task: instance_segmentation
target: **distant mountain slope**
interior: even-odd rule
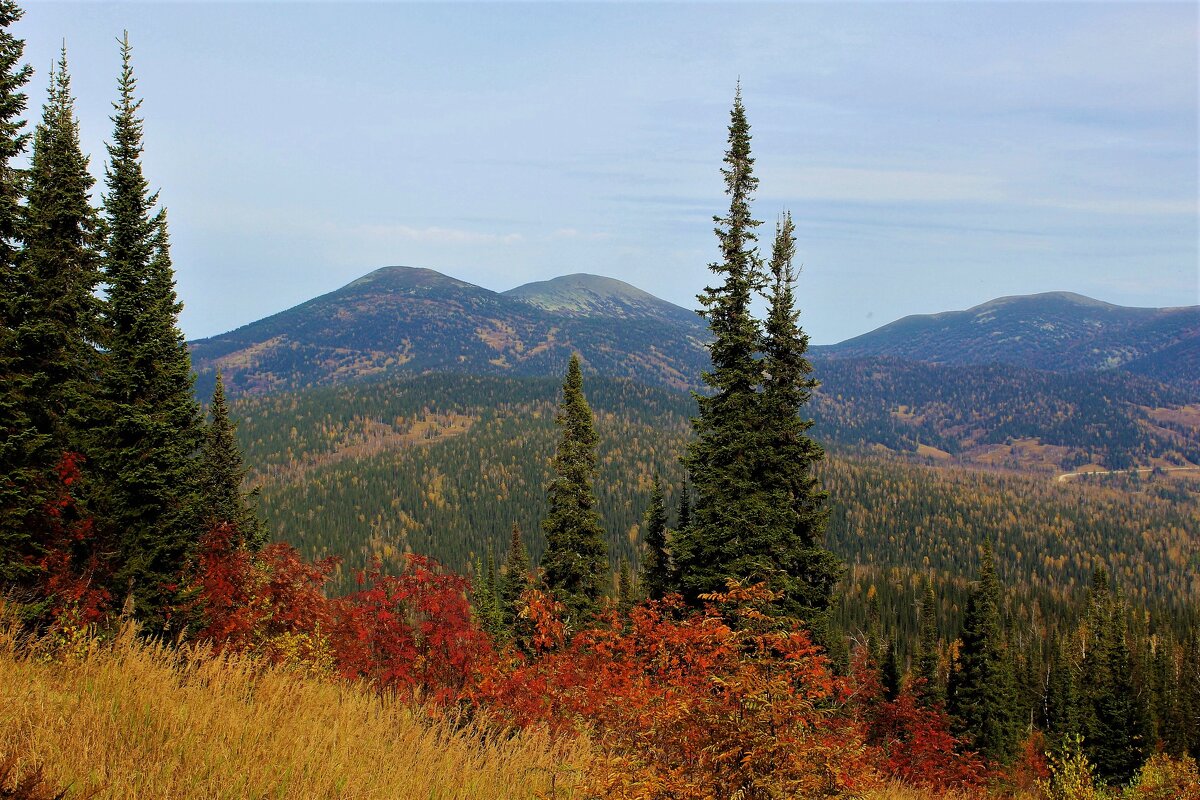
[[[552,375],[561,372],[572,350],[579,352],[590,371],[678,388],[694,387],[708,359],[703,345],[707,330],[696,315],[619,281],[581,274],[523,287],[501,294],[426,269],[390,267],[377,270],[338,290],[239,329],[191,343],[193,363],[200,377],[198,391],[205,395],[218,368],[233,393],[344,383],[392,372],[414,373],[447,370],[479,374]]]
[[[1183,386],[1200,386],[1200,369],[1196,355],[1200,350],[1200,307],[1158,309],[1121,307],[1064,291],[1032,295],[1000,298],[963,311],[910,316],[841,343],[816,349],[823,357],[890,356],[931,363],[956,365],[1007,364],[1052,371],[1124,369]]]
[[[530,283],[504,292],[505,296],[530,304],[552,313],[582,317],[600,317],[623,320],[644,318],[675,321],[688,327],[699,324],[699,317],[695,312],[672,304],[620,280],[601,276],[580,273],[558,277],[547,281]]]

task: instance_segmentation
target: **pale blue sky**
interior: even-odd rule
[[[1197,6],[1110,3],[890,4],[105,4],[36,3],[17,26],[35,70],[30,119],[39,113],[48,68],[63,38],[67,43],[86,144],[100,176],[119,59],[114,38],[128,28],[144,103],[147,175],[169,209],[184,331],[192,338],[222,332],[336,288],[381,265],[425,266],[497,290],[570,272],[594,272],[622,279],[690,308],[716,252],[710,217],[725,207],[719,171],[734,83],[741,76],[761,184],[755,211],[768,224],[789,207],[798,226],[803,323],[817,344],[836,342],[907,314],[963,308],[1005,294],[1068,290],[1127,305],[1194,305],[1198,299]]]

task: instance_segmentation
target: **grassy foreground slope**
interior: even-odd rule
[[[0,762],[14,757],[18,775],[42,765],[45,784],[55,791],[71,787],[68,798],[171,800],[234,798],[447,798],[570,798],[577,770],[590,756],[587,741],[577,738],[555,742],[535,730],[507,738],[484,735],[472,725],[455,727],[423,717],[421,713],[363,686],[310,677],[294,670],[261,667],[247,660],[217,657],[205,650],[173,649],[140,643],[130,634],[105,647],[81,642],[80,652],[64,661],[52,661],[21,650],[11,633],[0,633]]]

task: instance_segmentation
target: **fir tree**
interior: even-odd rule
[[[628,561],[622,557],[619,565],[617,588],[617,604],[619,613],[623,616],[627,616],[634,603],[634,590]]]
[[[564,382],[560,411],[555,420],[561,431],[554,462],[555,476],[549,488],[549,512],[543,523],[546,539],[546,549],[542,562],[546,586],[567,609],[572,623],[579,624],[595,615],[610,579],[605,533],[601,527],[593,485],[596,468],[596,448],[598,443],[592,412],[583,393],[583,383],[578,354],[572,356]]]
[[[681,531],[690,527],[691,521],[691,486],[689,482],[685,480],[680,495],[677,514],[678,518],[676,530]]]
[[[196,459],[202,438],[200,407],[192,395],[192,378],[189,355],[176,319],[181,308],[175,294],[165,211],[155,211],[158,193],[150,193],[141,165],[142,129],[128,37],[121,41],[122,66],[106,175],[104,272],[109,291],[103,308],[108,348],[101,383],[101,418],[96,430],[94,451],[104,487],[98,518],[117,540],[116,593],[131,596],[136,614],[154,631],[165,630],[182,572],[197,541],[201,527],[197,506],[198,473]]]
[[[710,351],[712,369],[702,375],[711,393],[696,396],[699,412],[692,422],[695,435],[684,461],[697,493],[689,524],[679,531],[672,548],[684,597],[695,604],[702,594],[723,589],[728,578],[765,583],[783,594],[776,611],[806,620],[820,641],[827,639],[824,630],[833,587],[841,575],[841,563],[824,548],[825,498],[811,469],[824,453],[805,433],[811,423],[798,415],[816,383],[810,378],[811,366],[805,356],[808,340],[799,325],[793,290],[794,237],[790,217],[781,224],[774,243],[771,266],[774,280],[769,282],[758,253],[750,204],[757,185],[750,153],[750,131],[739,89],[733,105],[723,175],[730,204],[727,216],[714,218],[722,259],[709,267],[725,280],[699,296],[712,336]],[[771,309],[765,327],[751,316],[752,295],[771,283]]]
[[[202,508],[201,512],[207,528],[224,523],[231,525],[237,533],[237,542],[257,551],[267,542],[267,530],[248,496],[241,490],[247,472],[236,436],[236,425],[231,421],[225,398],[222,377],[218,371],[209,410],[210,421],[205,430],[200,463]]]
[[[19,204],[25,188],[22,173],[13,161],[25,151],[29,134],[22,132],[27,98],[21,90],[31,75],[29,66],[21,64],[25,43],[12,35],[11,27],[23,16],[20,7],[10,0],[0,0],[0,582],[25,583],[34,576],[30,559],[39,553],[32,522],[41,514],[46,497],[44,455],[50,443],[48,435],[34,427],[30,411],[35,407],[34,380],[22,358],[28,352],[25,331],[26,316],[30,309],[30,275],[20,256],[23,214]]]
[[[501,614],[505,625],[509,630],[516,630],[520,623],[521,597],[532,585],[530,557],[523,540],[522,532],[518,524],[514,522],[511,529],[509,549],[505,565],[505,570],[499,582],[499,602]]]
[[[945,695],[939,670],[940,654],[937,620],[937,604],[932,581],[926,578],[919,616],[919,635],[917,647],[916,670],[916,677],[923,681],[918,695],[923,706],[929,707],[945,701]]]
[[[1079,717],[1079,695],[1075,672],[1066,643],[1058,642],[1054,649],[1047,677],[1042,725],[1049,743],[1057,750],[1062,748],[1065,743],[1081,736],[1081,729]]]
[[[826,639],[827,613],[831,605],[833,589],[844,571],[840,559],[824,548],[824,533],[829,513],[825,505],[828,494],[821,489],[813,468],[824,456],[823,448],[806,434],[813,422],[800,416],[818,382],[811,377],[812,367],[806,355],[809,338],[798,324],[799,315],[793,291],[795,242],[793,221],[788,213],[777,226],[770,265],[771,280],[770,303],[762,342],[764,380],[760,400],[761,431],[765,437],[759,485],[770,500],[776,528],[769,534],[773,542],[772,553],[780,571],[776,588],[784,590],[783,612],[807,621],[820,640]]]
[[[500,605],[495,559],[489,548],[486,565],[486,569],[477,569],[480,579],[475,591],[475,611],[480,627],[496,640],[506,639],[509,634]]]
[[[650,504],[645,517],[645,541],[646,553],[642,562],[642,585],[649,598],[659,600],[676,589],[667,537],[667,520],[661,481],[656,474],[654,478]]]
[[[1194,758],[1200,761],[1200,628],[1193,628],[1180,665],[1179,688],[1179,703],[1186,750]]]
[[[1020,732],[1014,676],[1002,639],[1001,609],[1002,589],[996,574],[990,543],[985,542],[979,579],[970,594],[962,625],[958,658],[951,675],[948,704],[959,733],[965,734],[982,756],[994,762],[1007,763],[1015,753]]]
[[[94,292],[101,279],[97,248],[98,216],[89,199],[94,180],[88,169],[89,159],[82,153],[65,50],[50,77],[49,96],[34,134],[25,225],[25,266],[30,278],[30,305],[27,315],[27,366],[34,376],[33,393],[38,399],[35,426],[51,438],[54,461],[64,450],[83,451],[80,431],[86,428],[94,410],[94,383],[98,375],[99,303]]]
[[[885,699],[890,702],[896,700],[899,695],[902,681],[902,670],[900,665],[896,642],[889,640],[884,642],[885,648],[884,658],[881,673]]]
[[[682,592],[690,602],[697,603],[701,594],[723,589],[728,577],[758,581],[773,579],[778,573],[772,554],[770,521],[775,517],[758,481],[762,442],[758,424],[758,387],[762,376],[759,360],[760,326],[751,313],[752,293],[764,283],[754,230],[761,222],[752,218],[750,204],[757,185],[750,148],[750,132],[739,88],[732,109],[723,175],[730,206],[725,217],[714,217],[722,260],[709,266],[724,281],[698,296],[712,335],[710,350],[712,369],[702,375],[711,393],[696,395],[699,413],[692,422],[695,435],[684,461],[697,495],[690,523],[676,539],[674,551]]]
[[[1148,755],[1148,722],[1142,694],[1134,680],[1132,659],[1126,640],[1123,603],[1110,595],[1107,585],[1101,589],[1094,583],[1093,609],[1088,624],[1093,627],[1092,644],[1085,659],[1084,672],[1086,678],[1083,720],[1084,750],[1099,776],[1111,783],[1127,783]]]

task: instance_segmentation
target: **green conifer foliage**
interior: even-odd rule
[[[510,631],[505,624],[498,594],[498,582],[494,554],[489,550],[485,570],[477,570],[480,579],[475,589],[475,611],[480,627],[497,640],[507,639]]]
[[[1184,733],[1185,746],[1189,755],[1200,761],[1200,628],[1192,630],[1189,641],[1180,664],[1179,689],[1179,703]]]
[[[702,376],[712,393],[696,397],[700,413],[693,419],[694,439],[684,460],[696,494],[691,523],[676,539],[674,551],[684,597],[697,603],[701,594],[721,590],[729,577],[758,581],[769,580],[777,575],[771,522],[775,515],[759,483],[762,440],[758,424],[758,406],[760,325],[751,314],[752,293],[764,283],[754,230],[761,222],[752,218],[750,206],[758,181],[753,172],[750,130],[739,88],[733,106],[722,173],[730,205],[725,217],[714,217],[722,260],[709,266],[724,281],[698,296],[713,336],[710,350],[712,369]]]
[[[193,397],[190,358],[176,319],[181,308],[175,294],[165,212],[155,212],[157,193],[150,193],[141,165],[142,128],[127,36],[121,43],[122,67],[106,176],[104,274],[110,290],[104,306],[107,350],[101,383],[102,405],[93,451],[105,487],[99,520],[117,539],[117,569],[114,589],[120,598],[131,592],[135,611],[151,631],[164,630],[180,578],[199,535],[197,454],[203,437],[200,407]]]
[[[1048,741],[1056,750],[1062,748],[1065,743],[1082,735],[1079,716],[1079,694],[1075,671],[1070,652],[1065,642],[1059,641],[1054,649],[1048,673],[1042,722]]]
[[[722,259],[709,267],[725,280],[699,296],[713,339],[710,349],[712,369],[703,376],[712,393],[696,396],[700,413],[693,419],[694,437],[684,461],[697,493],[689,524],[681,525],[672,547],[682,594],[694,604],[702,594],[722,589],[729,577],[750,582],[763,581],[783,594],[776,611],[805,620],[819,641],[824,641],[832,589],[842,574],[841,562],[823,547],[827,509],[812,469],[824,451],[805,434],[811,423],[799,415],[815,384],[806,355],[808,337],[799,326],[793,287],[794,228],[789,216],[781,221],[773,246],[770,279],[763,271],[750,204],[757,185],[750,150],[750,130],[739,90],[733,105],[723,175],[730,204],[727,216],[714,218]],[[770,311],[764,326],[750,314],[752,296],[770,287]]]
[[[626,559],[622,558],[619,565],[617,588],[617,605],[620,615],[627,615],[634,604],[634,591],[629,564]]]
[[[25,44],[10,31],[23,12],[12,0],[0,0],[0,582],[16,583],[28,580],[34,573],[28,559],[38,553],[31,521],[41,512],[45,497],[43,456],[50,442],[47,435],[32,426],[31,411],[36,402],[33,385],[34,379],[24,363],[26,314],[29,310],[30,277],[21,257],[23,175],[13,162],[25,149],[29,134],[22,132],[27,98],[21,90],[31,75],[29,66],[21,64]]]
[[[678,509],[678,519],[676,530],[681,531],[690,527],[691,521],[691,495],[692,489],[690,483],[685,481],[680,494]]]
[[[945,701],[945,693],[939,668],[940,656],[937,617],[937,602],[932,582],[928,577],[924,585],[924,591],[919,616],[919,625],[916,664],[916,677],[923,680],[919,693],[921,704],[928,707]]]
[[[93,385],[98,374],[99,302],[94,293],[101,279],[97,246],[98,216],[89,199],[94,180],[88,170],[89,159],[82,153],[65,48],[50,78],[49,96],[34,135],[25,224],[25,262],[30,278],[29,307],[26,319],[26,364],[34,378],[33,391],[38,400],[34,425],[52,438],[52,462],[65,450],[84,450],[80,431],[86,428],[94,407]]]
[[[201,458],[201,516],[208,528],[224,523],[233,526],[237,533],[236,542],[258,551],[267,541],[267,531],[252,502],[242,488],[247,472],[236,436],[236,427],[230,418],[224,392],[222,377],[218,371],[209,410],[210,420],[205,430]]]
[[[761,430],[766,439],[761,451],[763,455],[759,485],[769,498],[773,513],[772,550],[780,573],[775,586],[786,593],[781,609],[790,616],[805,619],[820,639],[826,638],[827,613],[832,603],[832,591],[844,571],[840,560],[823,546],[829,512],[825,505],[828,493],[821,489],[813,468],[824,456],[823,448],[806,434],[813,422],[801,414],[818,382],[811,377],[812,367],[806,356],[809,338],[799,325],[794,290],[795,235],[791,216],[787,213],[778,225],[772,249],[770,302],[762,346],[764,379],[760,400]]]
[[[902,673],[896,643],[890,640],[885,642],[885,650],[883,663],[881,671],[882,675],[882,683],[886,699],[893,702],[899,695],[902,681]]]
[[[542,524],[546,535],[546,550],[541,563],[547,588],[566,606],[571,623],[578,624],[594,616],[610,579],[605,535],[600,522],[593,485],[596,469],[596,449],[598,441],[592,413],[583,392],[583,381],[578,354],[571,357],[563,387],[563,395],[556,421],[560,428],[560,436],[553,465],[555,473],[548,492],[548,513]]]
[[[651,599],[659,600],[676,589],[667,535],[667,519],[663,492],[660,479],[656,474],[654,479],[650,503],[645,516],[645,532],[644,541],[646,552],[642,562],[642,587]]]
[[[1132,659],[1126,640],[1124,603],[1112,594],[1107,582],[1107,574],[1098,570],[1092,589],[1092,600],[1088,623],[1091,633],[1091,642],[1085,657],[1083,671],[1085,678],[1083,710],[1084,749],[1099,776],[1109,783],[1127,783],[1149,754],[1147,708],[1140,688],[1135,682]]]
[[[514,522],[511,529],[509,549],[505,565],[505,570],[499,581],[499,602],[504,624],[509,630],[516,631],[520,625],[521,597],[532,585],[531,566],[529,554],[524,542],[520,526]]]
[[[1001,617],[1002,589],[996,573],[990,543],[985,542],[979,579],[970,595],[963,621],[958,659],[951,676],[948,705],[959,732],[968,736],[973,747],[992,762],[1008,763],[1015,753],[1020,732],[1015,683],[1011,663],[1005,650]]]

